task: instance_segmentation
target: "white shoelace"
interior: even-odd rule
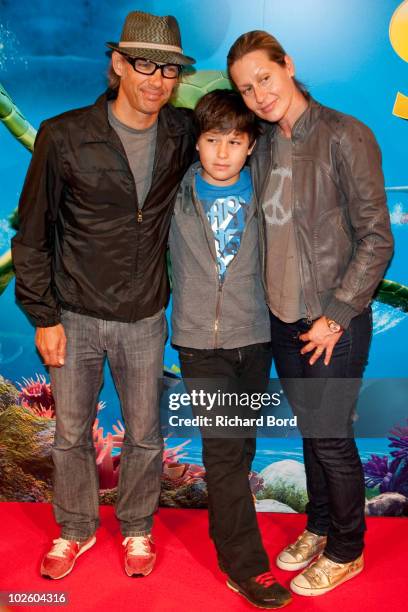
[[[150,553],[148,544],[149,540],[146,536],[139,536],[137,537],[126,537],[122,544],[125,546],[130,542],[129,549],[130,554],[140,556],[146,556]]]
[[[49,554],[55,557],[65,557],[65,553],[66,553],[70,546],[70,541],[62,538],[58,538],[58,539],[53,540],[53,544],[54,544]]]

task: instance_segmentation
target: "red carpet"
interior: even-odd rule
[[[161,509],[156,517],[154,533],[158,551],[158,560],[154,572],[146,578],[131,579],[125,575],[122,566],[122,550],[120,533],[111,507],[101,507],[102,525],[98,532],[96,546],[79,558],[72,574],[60,581],[46,581],[39,576],[40,559],[50,542],[50,537],[57,537],[58,531],[54,524],[51,506],[44,504],[18,503],[0,503],[0,591],[68,592],[69,604],[61,609],[83,612],[94,610],[109,612],[123,611],[164,612],[231,612],[255,609],[225,586],[225,578],[217,568],[214,550],[207,536],[207,512],[199,510]],[[294,595],[294,602],[286,609],[294,611],[337,612],[397,612],[407,609],[408,589],[408,519],[372,518],[368,520],[366,568],[360,576],[346,583],[333,592],[318,598],[307,598]],[[304,515],[258,514],[266,546],[272,560],[281,547],[296,536],[304,525]],[[272,562],[273,571],[283,584],[288,585],[291,575],[276,568]],[[9,609],[22,610],[49,610],[53,608],[41,606],[32,607],[21,606]]]

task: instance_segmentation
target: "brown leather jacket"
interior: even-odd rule
[[[308,317],[313,320],[324,314],[346,328],[352,318],[363,311],[369,304],[393,253],[393,244],[381,165],[381,153],[372,131],[357,119],[321,105],[311,99],[309,106],[294,125],[292,132],[293,149],[292,170],[293,191],[292,209],[300,266],[300,276]],[[273,164],[273,144],[276,125],[266,123],[251,158],[251,166],[255,190],[260,210],[263,196]],[[264,227],[261,223],[261,248],[265,262]]]

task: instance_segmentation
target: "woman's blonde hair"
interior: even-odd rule
[[[230,78],[232,80],[230,71],[233,64],[247,54],[259,50],[265,51],[269,59],[281,66],[285,66],[286,51],[275,37],[265,31],[259,30],[255,30],[243,34],[234,42],[229,51],[227,58],[227,65]],[[311,97],[305,86],[294,77],[294,82],[297,87],[307,99]]]

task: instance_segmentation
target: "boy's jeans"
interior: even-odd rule
[[[256,440],[253,432],[251,437],[243,438],[231,437],[223,438],[220,431],[220,437],[209,438],[203,436],[203,461],[206,471],[208,495],[209,530],[219,558],[225,570],[232,579],[239,581],[261,574],[269,570],[269,560],[263,545],[258,526],[254,502],[249,483],[249,475],[256,449]],[[265,391],[268,385],[272,356],[270,343],[260,343],[233,349],[199,349],[178,347],[182,375],[190,392],[195,386],[193,379],[207,379],[210,387],[233,390],[239,389],[243,392],[256,392]],[[198,392],[203,381],[202,380],[197,386]],[[217,412],[217,405],[212,412]]]
[[[56,435],[52,453],[54,464],[54,509],[56,520],[62,526],[61,537],[71,540],[84,541],[94,533],[99,523],[98,492],[99,487],[92,432],[99,392],[102,385],[104,360],[108,360],[119,397],[126,431],[122,447],[116,512],[124,536],[144,535],[150,532],[152,525],[152,516],[158,506],[163,444],[160,432],[158,400],[158,386],[162,373],[164,344],[167,332],[164,309],[154,315],[134,323],[107,321],[63,310],[61,319],[67,338],[66,364],[60,368],[50,368],[51,383],[56,405]]]

